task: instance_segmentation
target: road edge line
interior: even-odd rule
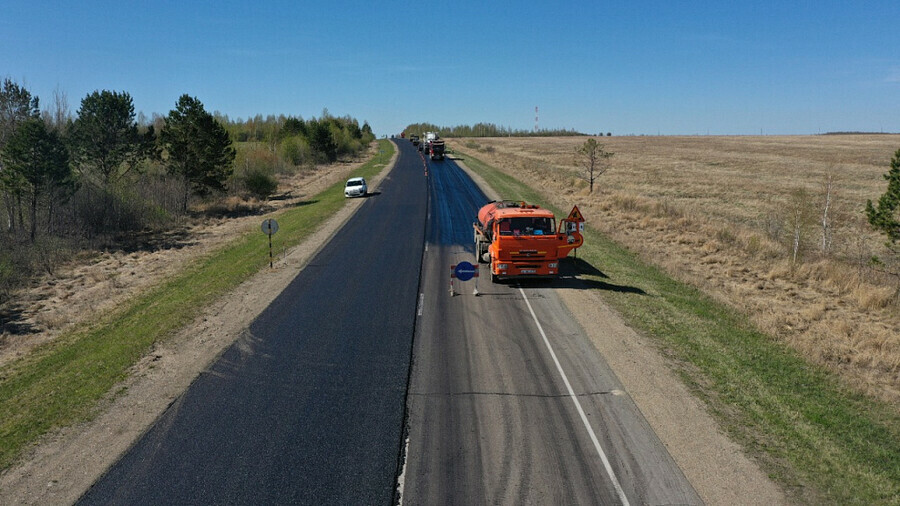
[[[523,288],[519,287],[520,292],[551,356],[564,382],[569,396],[572,400],[591,439],[597,452],[602,460],[605,469],[623,505],[629,506],[630,504],[618,479],[588,419],[562,367],[544,330],[537,317]]]

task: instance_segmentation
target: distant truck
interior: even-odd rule
[[[479,263],[489,263],[492,283],[507,278],[529,277],[538,278],[556,278],[559,274],[559,262],[573,250],[583,244],[582,228],[583,219],[576,206],[567,218],[561,220],[557,229],[553,212],[538,206],[518,201],[492,201],[478,211],[477,221],[473,222],[476,257]]]
[[[444,141],[439,139],[429,141],[427,145],[430,156],[432,160],[444,160],[445,145]]]
[[[426,132],[424,141],[424,153],[432,158],[432,160],[443,160],[445,148],[444,141],[440,139],[437,133],[433,132]]]

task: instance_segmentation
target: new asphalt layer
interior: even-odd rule
[[[191,385],[146,434],[81,500],[80,504],[389,504],[393,498],[397,473],[426,218],[426,184],[421,158],[409,154],[399,157],[394,169],[347,223],[273,303],[221,357]]]

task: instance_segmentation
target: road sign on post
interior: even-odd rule
[[[455,295],[454,291],[453,280],[455,278],[464,282],[474,278],[476,279],[473,295],[479,295],[477,285],[477,279],[479,276],[479,267],[468,262],[464,261],[455,265],[451,265],[451,275],[450,288],[451,296]]]
[[[464,261],[457,264],[454,268],[454,273],[456,278],[462,281],[467,281],[473,278],[478,269],[470,263]]]
[[[273,267],[272,236],[278,231],[278,224],[276,220],[272,219],[267,219],[263,221],[261,226],[262,232],[268,236],[269,249],[270,269]]]
[[[584,230],[584,225],[585,219],[576,205],[575,205],[568,216],[564,220],[566,227],[566,232],[569,233],[569,244],[573,242],[574,238],[571,234],[577,230],[578,234],[583,234]],[[574,258],[577,264],[577,246],[574,249]]]
[[[583,216],[577,206],[576,204],[570,213],[567,218],[567,221],[570,221],[579,223],[583,223],[585,220]]]

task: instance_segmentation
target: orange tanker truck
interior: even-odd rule
[[[518,201],[492,201],[478,211],[477,221],[473,223],[476,255],[478,263],[490,263],[492,281],[516,277],[557,277],[559,273],[559,261],[567,256],[569,252],[583,244],[582,227],[584,220],[576,206],[567,218],[561,220],[557,229],[553,213],[538,206]]]

